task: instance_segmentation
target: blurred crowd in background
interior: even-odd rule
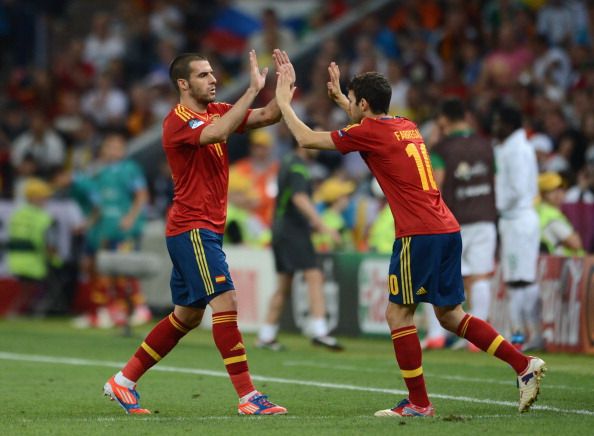
[[[16,209],[21,202],[39,202],[51,216],[66,214],[69,218],[58,218],[68,241],[54,246],[54,265],[67,265],[76,272],[82,257],[99,249],[137,249],[145,219],[164,219],[173,191],[165,160],[139,166],[126,156],[126,143],[150,131],[178,100],[168,78],[168,63],[181,51],[204,53],[214,68],[219,93],[235,83],[244,71],[248,49],[255,47],[261,66],[272,65],[272,49],[279,47],[291,55],[366,2],[362,0],[305,1],[298,7],[288,1],[237,1],[145,0],[89,2],[82,0],[0,0],[0,195]],[[468,120],[478,133],[490,137],[492,112],[503,103],[519,106],[542,172],[559,174],[567,218],[581,236],[585,252],[594,252],[594,58],[592,34],[594,7],[591,2],[576,0],[405,0],[388,2],[377,11],[360,17],[345,30],[319,40],[312,51],[293,59],[297,73],[296,112],[312,126],[332,131],[350,122],[326,95],[329,61],[339,64],[343,85],[356,73],[379,70],[392,84],[391,114],[408,117],[418,124],[429,148],[443,137],[434,119],[441,100],[458,96],[468,107]],[[366,165],[358,155],[323,152],[311,164],[317,188],[314,198],[327,223],[343,234],[341,244],[317,235],[315,242],[320,251],[348,250],[390,252],[393,240],[393,223],[380,190],[375,186]],[[279,162],[295,145],[283,123],[230,141],[231,166],[227,242],[263,247],[269,244]],[[274,95],[274,74],[269,72],[266,88],[260,93],[258,104],[264,104]],[[141,298],[133,292],[138,323],[151,319]],[[82,275],[93,276],[93,266],[85,265]],[[103,290],[95,302],[102,305],[107,295]],[[46,207],[52,200],[61,206]]]

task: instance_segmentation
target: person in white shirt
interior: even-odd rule
[[[492,127],[493,136],[499,141],[495,148],[496,169],[496,205],[499,215],[499,232],[501,245],[500,261],[508,298],[512,331],[511,341],[521,348],[528,333],[531,342],[540,341],[539,334],[537,303],[539,296],[539,290],[537,282],[537,266],[540,240],[539,221],[534,204],[537,193],[538,168],[534,150],[527,140],[526,132],[522,127],[522,114],[516,109],[509,106],[502,106],[495,110]]]

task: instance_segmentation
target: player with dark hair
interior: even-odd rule
[[[278,176],[278,196],[276,201],[272,237],[272,247],[277,275],[277,287],[270,299],[264,323],[259,330],[257,347],[277,351],[284,348],[277,338],[280,318],[287,297],[291,294],[294,274],[301,270],[308,290],[309,304],[309,331],[313,345],[325,347],[330,350],[339,351],[343,349],[335,337],[329,335],[329,328],[326,316],[326,302],[324,292],[324,277],[317,254],[312,243],[312,230],[325,234],[333,241],[341,240],[337,231],[327,226],[317,211],[312,199],[312,182],[308,164],[318,154],[317,150],[296,147],[294,152],[283,157]]]
[[[457,98],[449,98],[442,102],[436,119],[442,138],[431,150],[431,160],[435,179],[445,202],[461,225],[462,251],[461,265],[465,288],[469,295],[470,305],[470,313],[479,319],[488,319],[491,296],[490,277],[495,267],[495,254],[497,241],[495,197],[495,168],[493,147],[487,139],[475,133],[466,118],[466,110],[461,100]],[[462,348],[468,345],[470,350],[477,350],[465,340],[461,339],[451,348]]]
[[[410,395],[392,408],[376,412],[374,416],[433,416],[435,412],[429,400],[423,376],[421,348],[413,318],[418,302],[428,302],[434,305],[435,312],[443,327],[470,341],[479,348],[507,362],[517,373],[520,392],[519,411],[526,412],[537,397],[545,365],[541,359],[524,355],[508,342],[486,322],[464,312],[460,304],[465,300],[461,270],[461,241],[459,224],[443,201],[434,179],[426,147],[417,126],[407,118],[388,116],[387,111],[391,93],[388,81],[379,74],[372,72],[356,76],[349,85],[348,98],[340,90],[338,65],[331,63],[329,67],[328,95],[348,113],[354,124],[332,132],[313,131],[298,118],[290,104],[294,91],[291,86],[292,80],[289,69],[282,67],[277,83],[276,98],[286,123],[301,147],[328,150],[337,150],[343,153],[358,151],[380,184],[394,216],[396,235],[389,270],[389,300],[386,315],[398,364]]]
[[[151,412],[140,407],[136,383],[145,372],[169,353],[183,336],[200,324],[207,304],[212,308],[212,334],[239,399],[238,414],[286,414],[286,409],[271,402],[254,387],[248,368],[246,350],[237,323],[237,309],[236,294],[222,247],[222,242],[226,218],[229,160],[226,141],[231,133],[271,124],[280,121],[281,114],[274,98],[263,108],[251,110],[250,106],[266,82],[267,67],[260,71],[255,51],[249,52],[250,70],[250,86],[234,105],[215,102],[217,81],[208,60],[197,54],[182,54],[172,61],[169,75],[181,98],[163,122],[163,146],[171,169],[174,186],[174,200],[167,219],[166,240],[173,267],[170,281],[174,310],[156,325],[122,370],[108,380],[104,387],[105,394],[118,402],[127,413],[144,414]],[[283,64],[294,78],[294,70],[286,53],[276,49],[273,54],[277,71]]]

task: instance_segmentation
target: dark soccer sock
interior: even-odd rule
[[[491,325],[484,321],[474,317],[467,313],[460,323],[456,331],[457,335],[466,339],[482,350],[508,363],[519,375],[528,366],[529,358],[521,353],[510,343],[503,338]]]
[[[402,375],[409,391],[409,400],[414,404],[421,407],[427,407],[430,403],[428,398],[423,375],[422,364],[422,352],[419,339],[417,335],[417,330],[415,325],[405,327],[393,330],[391,335],[396,357]]]
[[[185,325],[172,313],[171,313],[157,324],[146,337],[144,341],[133,356],[122,370],[123,375],[127,378],[135,382],[149,369],[169,353],[175,347],[179,340],[189,332],[191,328]]]
[[[250,393],[255,390],[248,368],[246,351],[242,341],[242,337],[237,324],[237,311],[230,311],[228,312],[219,312],[212,315],[212,332],[215,343],[220,353],[232,383],[237,393],[240,398]]]

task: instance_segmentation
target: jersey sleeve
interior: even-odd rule
[[[217,111],[221,116],[228,112],[233,106],[231,104],[225,103],[213,103],[217,109],[216,108]],[[252,109],[248,109],[244,118],[240,124],[236,129],[235,132],[239,133],[243,133],[245,131],[245,127],[247,123],[247,121],[252,111]]]
[[[360,124],[353,124],[338,130],[331,132],[331,137],[335,145],[337,150],[344,154],[356,151],[363,152],[371,150],[371,143],[369,140],[370,132],[365,123]]]
[[[194,118],[184,117],[183,118],[177,114],[173,114],[164,124],[163,129],[164,147],[176,147],[189,144],[199,146],[200,144],[200,135],[205,127],[210,124],[210,121],[205,121]]]

